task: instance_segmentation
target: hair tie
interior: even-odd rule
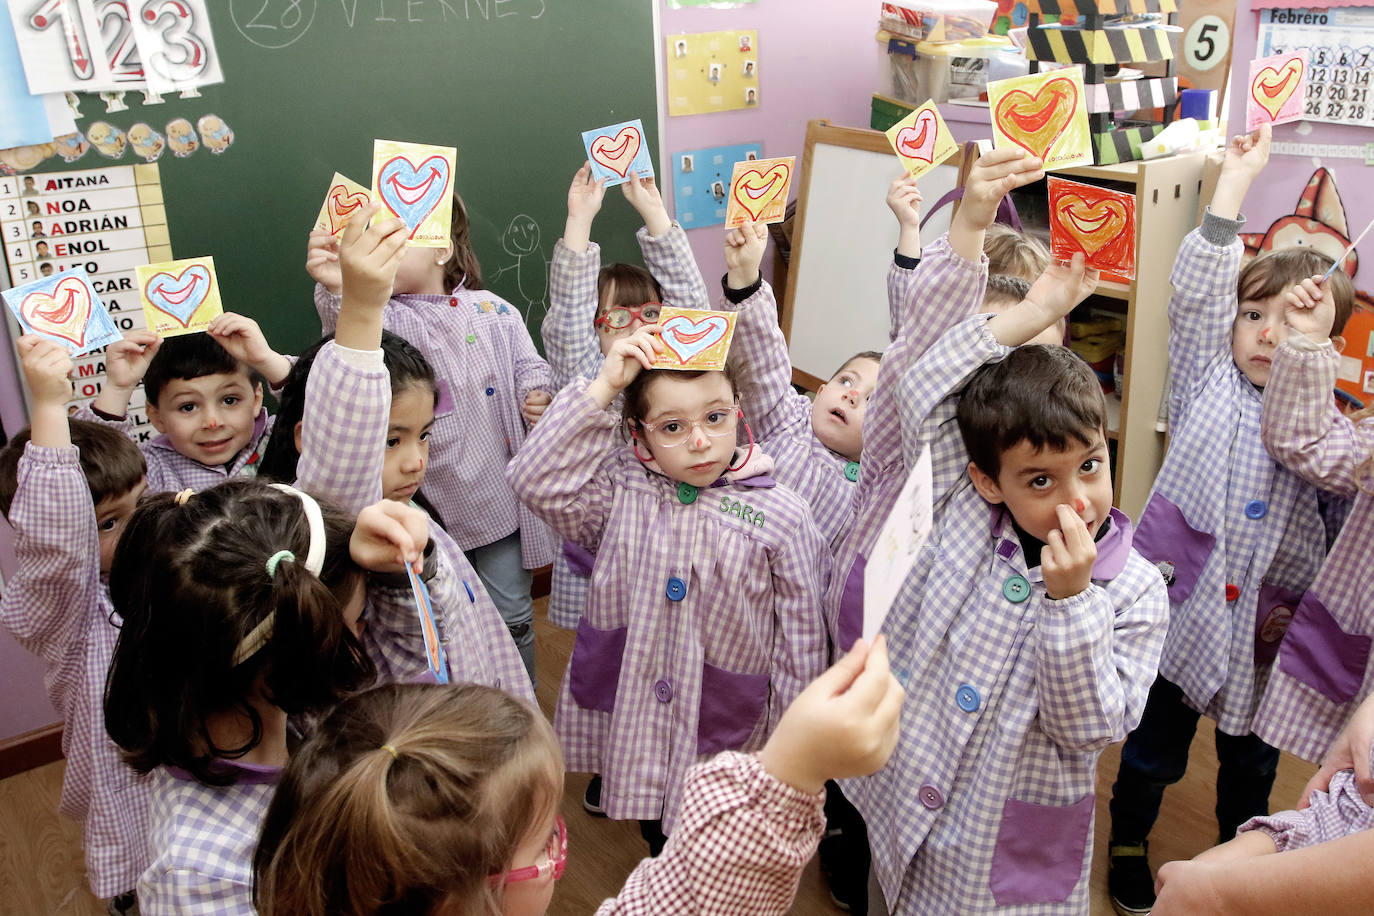
[[[393,745],[387,743],[382,745],[381,744],[381,749],[387,751],[394,759],[398,759],[398,755],[397,751]]]
[[[191,488],[187,488],[180,491],[174,495],[174,500],[177,506],[184,506],[192,495],[196,492]]]
[[[277,568],[280,562],[284,560],[294,562],[296,558],[293,552],[289,550],[284,549],[276,552],[266,561],[266,570],[269,578],[275,577]]]
[[[269,486],[295,496],[300,499],[304,513],[308,521],[310,539],[305,564],[306,569],[318,577],[323,567],[325,548],[325,537],[322,513],[318,502],[307,493],[286,484],[274,483]]]

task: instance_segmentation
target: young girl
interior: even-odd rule
[[[360,513],[357,526],[346,516],[289,487],[241,479],[201,493],[160,494],[143,503],[129,521],[116,552],[110,579],[111,600],[123,620],[107,684],[104,726],[137,773],[153,773],[148,845],[151,861],[136,889],[142,913],[252,913],[249,891],[250,855],[262,816],[287,756],[287,716],[325,709],[369,680],[373,669],[351,631],[360,614],[362,569],[387,570],[418,558],[426,523],[417,511],[383,504]]]
[[[558,742],[542,716],[497,691],[475,686],[390,685],[344,701],[291,761],[266,819],[255,859],[255,901],[262,916],[477,913],[535,916],[546,911],[567,857],[567,836],[558,809],[564,784]],[[819,789],[825,779],[867,773],[883,765],[895,741],[902,690],[889,673],[882,643],[859,647],[798,697],[758,757],[726,752],[689,773],[681,827],[661,859],[641,863],[616,899],[606,901],[597,913],[783,914],[787,911],[822,828]]]
[[[525,439],[526,425],[550,399],[553,388],[549,367],[538,355],[517,309],[482,287],[481,269],[471,245],[468,214],[456,191],[452,211],[452,243],[447,249],[406,248],[383,317],[384,327],[415,345],[435,369],[439,393],[433,432],[437,444],[426,474],[426,496],[439,511],[447,529],[476,569],[517,643],[532,681],[534,674],[531,571],[552,561],[552,543],[546,528],[521,506],[504,481],[503,468]],[[334,332],[340,305],[339,243],[325,231],[311,232],[306,269],[317,281],[315,300],[325,334]]]
[[[591,589],[561,693],[555,722],[571,769],[603,775],[602,806],[611,818],[638,819],[655,853],[675,822],[683,774],[700,755],[759,746],[787,704],[825,666],[826,644],[819,608],[830,557],[804,502],[769,476],[773,464],[757,447],[736,448],[740,414],[732,381],[725,372],[679,372],[648,369],[664,345],[650,324],[614,344],[596,380],[576,380],[562,391],[506,471],[513,489],[560,534],[596,553]],[[621,418],[607,409],[622,392],[632,446],[616,445]]]

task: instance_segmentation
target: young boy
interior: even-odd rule
[[[59,811],[82,825],[86,866],[91,889],[97,897],[112,898],[111,913],[134,912],[134,885],[148,863],[146,841],[149,783],[123,764],[103,725],[104,684],[121,624],[110,602],[105,578],[119,535],[145,489],[143,456],[126,436],[104,425],[68,420],[66,405],[72,394],[72,362],[64,347],[28,334],[17,342],[33,405],[31,430],[21,431],[0,454],[0,506],[15,529],[18,571],[6,584],[0,608],[0,625],[46,664],[45,684],[51,701],[64,719],[63,750],[67,762]]]
[[[955,326],[903,375],[894,395],[900,411],[904,467],[913,466],[924,445],[932,449],[934,528],[884,624],[896,673],[907,689],[906,722],[897,751],[885,771],[844,786],[867,821],[875,873],[891,913],[1086,912],[1096,763],[1101,749],[1129,733],[1143,707],[1164,635],[1167,599],[1157,572],[1131,548],[1132,524],[1111,503],[1103,395],[1090,368],[1062,346],[1021,345],[1053,326],[1096,287],[1078,255],[1070,267],[1050,266],[1021,305],[989,318],[979,314]],[[926,302],[948,295],[948,276],[930,257],[918,269],[935,280],[924,289]],[[961,292],[970,311],[981,300]]]
[[[160,339],[150,331],[135,331],[109,346],[106,354],[107,378],[90,408],[77,411],[77,418],[113,423],[132,437],[135,431],[127,412],[132,390],[142,381],[146,392],[148,418],[159,435],[141,447],[148,464],[148,485],[152,492],[206,489],[240,474],[254,475],[261,451],[271,434],[272,419],[263,407],[262,377],[275,388],[284,382],[293,362],[270,348],[256,322],[242,315],[227,312],[212,321],[207,332]]]
[[[1144,914],[1156,901],[1145,842],[1157,817],[1166,787],[1183,777],[1199,714],[1215,718],[1218,763],[1216,815],[1222,841],[1231,838],[1240,824],[1266,811],[1279,753],[1252,733],[1252,721],[1284,628],[1324,560],[1327,539],[1317,491],[1268,456],[1260,437],[1261,402],[1276,347],[1286,338],[1284,292],[1303,278],[1324,272],[1332,260],[1308,248],[1280,250],[1264,255],[1241,269],[1240,203],[1269,156],[1269,128],[1234,140],[1228,147],[1214,196],[1201,225],[1183,241],[1173,270],[1170,321],[1169,448],[1138,527],[1135,547],[1161,571],[1169,590],[1170,624],[1158,675],[1138,730],[1127,739],[1113,792],[1109,890],[1118,913]],[[1354,304],[1350,280],[1338,270],[1331,279],[1340,289],[1338,331]]]

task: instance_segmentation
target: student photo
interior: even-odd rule
[[[693,156],[689,155],[683,155],[681,158],[681,172],[685,174],[693,173],[694,168]]]

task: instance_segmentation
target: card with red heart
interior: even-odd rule
[[[1135,276],[1136,224],[1136,197],[1132,194],[1050,176],[1047,181],[1052,257],[1068,261],[1076,251],[1084,253],[1087,267],[1100,270],[1129,282]]]
[[[1304,115],[1309,64],[1309,49],[1303,48],[1292,52],[1250,61],[1250,86],[1247,101],[1247,129],[1252,131],[1265,123],[1276,125],[1301,120]]]
[[[658,322],[662,329],[661,336],[665,348],[654,364],[654,368],[697,371],[721,370],[725,365],[733,335],[737,312],[690,309],[665,306],[661,309]]]
[[[334,236],[339,236],[354,214],[365,207],[371,200],[371,193],[368,188],[357,183],[340,173],[334,172],[325,200],[322,205],[314,229],[328,231]]]
[[[212,319],[223,312],[213,259],[207,256],[138,266],[135,270],[147,327],[163,338],[204,331]]]
[[[394,217],[400,217],[411,230],[408,244],[415,247],[446,248],[450,242],[453,195],[456,166],[456,148],[444,147],[375,139],[371,193],[383,206],[373,221]]]
[[[796,157],[779,157],[735,162],[730,188],[725,225],[729,227],[736,227],[747,221],[773,223],[783,221]]]
[[[912,177],[918,178],[953,155],[958,149],[958,145],[933,102],[928,101],[905,117],[885,133],[903,166]]]
[[[33,333],[60,344],[70,350],[73,357],[79,357],[121,339],[121,335],[83,268],[78,267],[68,271],[5,290],[0,295],[17,319],[24,333]]]
[[[606,127],[582,132],[582,139],[588,160],[591,164],[593,180],[605,180],[605,186],[610,187],[629,182],[629,172],[634,171],[642,178],[654,176],[652,158],[640,118]]]
[[[991,82],[987,88],[992,120],[994,147],[999,149],[1018,145],[1042,160],[1046,170],[1094,163],[1082,67],[1074,66]]]

